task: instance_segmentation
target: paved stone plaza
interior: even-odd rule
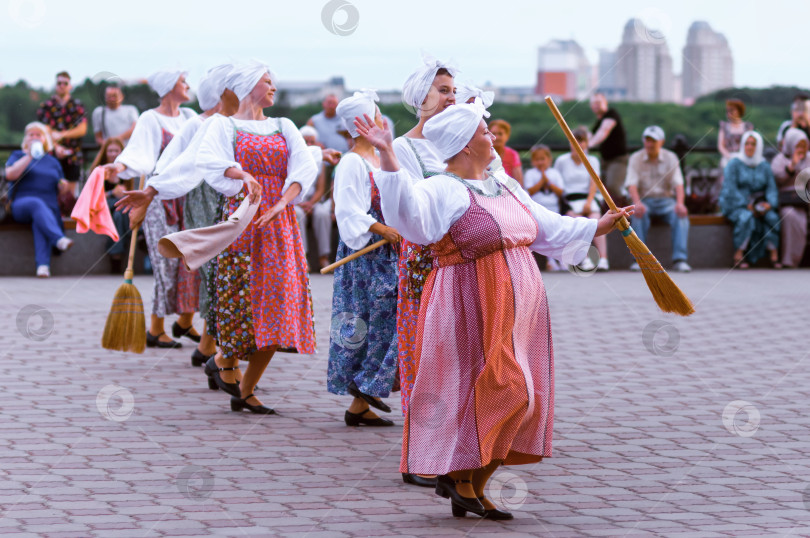
[[[556,354],[555,456],[538,465],[504,468],[496,473],[489,496],[516,515],[506,523],[451,517],[449,502],[422,488],[403,485],[398,471],[402,417],[395,411],[396,428],[348,428],[342,422],[348,399],[325,392],[332,277],[312,276],[319,350],[315,356],[277,355],[260,384],[259,398],[279,412],[276,417],[231,413],[225,393],[208,391],[202,369],[190,367],[191,343],[180,350],[148,350],[142,355],[106,352],[99,345],[102,328],[120,277],[0,278],[1,340],[4,372],[0,381],[0,536],[106,537],[191,536],[557,536],[810,536],[810,323],[810,272],[705,270],[674,277],[696,304],[698,313],[687,319],[659,314],[639,273],[615,272],[582,277],[567,273],[546,275]],[[150,277],[135,279],[149,309]],[[397,407],[398,394],[387,401]]]

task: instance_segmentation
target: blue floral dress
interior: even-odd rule
[[[353,380],[361,392],[380,398],[389,396],[398,370],[396,325],[398,276],[398,249],[387,244],[335,269],[327,383],[328,392],[335,394],[348,394],[347,387]],[[380,203],[380,194],[375,184],[371,170],[367,168],[371,185],[371,207],[368,214],[377,221],[384,224]],[[341,259],[355,252],[340,239],[336,258]],[[373,234],[368,244],[382,240],[381,236]]]

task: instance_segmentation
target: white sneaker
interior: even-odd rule
[[[633,271],[637,272],[641,270],[639,264],[636,262],[635,262],[631,264],[629,268],[632,272]]]
[[[584,261],[578,265],[578,268],[582,271],[588,272],[593,271],[596,267],[593,263],[589,257],[585,257]]]
[[[609,266],[608,259],[606,258],[600,258],[600,259],[597,266],[597,270],[602,271],[607,271],[609,270]]]
[[[36,272],[36,276],[39,278],[48,278],[50,277],[50,273],[49,266],[47,265],[39,265],[37,268]]]
[[[690,272],[692,269],[690,265],[687,262],[683,261],[679,261],[674,263],[674,270],[678,272],[684,272],[682,273]]]
[[[56,243],[56,247],[61,251],[66,251],[71,248],[73,244],[73,240],[63,236]]]

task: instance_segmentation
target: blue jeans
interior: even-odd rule
[[[41,198],[28,196],[12,200],[12,215],[15,221],[25,224],[32,224],[35,252],[36,265],[49,265],[51,256],[51,249],[60,238],[65,235],[61,227],[61,218],[58,208],[50,208]]]
[[[689,217],[678,217],[675,212],[675,198],[645,198],[641,201],[648,209],[642,217],[631,217],[631,225],[641,241],[646,243],[646,239],[650,224],[651,217],[662,217],[670,227],[673,247],[672,258],[674,262],[681,261],[687,261],[688,256],[687,245],[689,226]]]

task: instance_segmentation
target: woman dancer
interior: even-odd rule
[[[306,261],[293,207],[316,179],[317,167],[299,131],[288,118],[266,118],[262,109],[272,106],[275,100],[275,78],[264,64],[249,64],[236,70],[235,92],[240,102],[238,112],[230,118],[215,116],[206,130],[198,151],[196,165],[206,180],[230,178],[238,186],[240,181],[246,182],[251,202],[256,203],[261,193],[260,216],[253,221],[229,248],[217,257],[214,310],[216,335],[219,346],[218,354],[206,363],[206,371],[211,372],[218,386],[232,395],[231,410],[247,409],[254,413],[271,414],[275,411],[263,405],[252,392],[275,352],[280,350],[311,354],[315,348],[313,314]],[[225,218],[240,205],[247,193],[242,191],[224,201],[223,214]],[[248,365],[240,384],[236,383],[239,360],[248,360]]]
[[[181,229],[182,203],[173,201],[161,203],[155,200],[148,206],[142,226],[154,275],[151,322],[147,334],[147,347],[178,348],[183,346],[165,334],[164,323],[165,316],[176,313],[180,314],[177,323],[183,327],[191,327],[194,313],[198,308],[198,290],[194,288],[194,275],[188,271],[175,259],[167,259],[159,254],[157,247],[160,237]],[[149,85],[161,98],[160,105],[141,114],[128,144],[112,165],[106,165],[106,178],[130,179],[142,175],[151,176],[163,151],[189,118],[197,115],[194,111],[179,106],[189,100],[185,71],[158,71],[148,78]],[[198,340],[199,335],[192,331],[185,334]],[[134,218],[130,215],[132,226]],[[136,216],[134,222],[141,220]]]
[[[438,266],[425,284],[417,332],[418,372],[409,403],[403,435],[402,472],[440,474],[435,492],[451,499],[453,515],[462,516],[469,511],[490,519],[512,519],[510,514],[499,510],[483,495],[487,481],[499,464],[531,464],[551,455],[553,415],[553,352],[546,294],[530,249],[561,258],[564,250],[577,260],[582,260],[594,235],[603,235],[613,228],[618,217],[630,215],[631,207],[597,220],[562,217],[533,202],[525,191],[509,189],[484,171],[494,157],[493,138],[482,118],[487,114],[481,102],[453,106],[425,124],[424,133],[448,162],[445,173],[417,183],[406,172],[400,171],[389,132],[374,125],[369,118],[356,122],[359,132],[380,150],[382,172],[377,180],[385,219],[411,241],[430,246]]]
[[[431,142],[424,137],[423,128],[427,121],[455,103],[454,77],[457,70],[449,64],[436,60],[425,59],[424,65],[409,76],[403,87],[403,102],[414,110],[419,121],[415,127],[393,142],[393,147],[403,168],[416,178],[428,178],[444,170],[445,165],[438,152]],[[401,246],[398,271],[399,275],[398,290],[397,319],[399,378],[403,416],[407,413],[410,391],[416,376],[417,362],[414,352],[419,303],[423,285],[432,268],[432,261],[428,250],[419,245],[403,240]],[[404,482],[425,487],[435,487],[435,477],[422,477],[405,473],[402,478]]]
[[[391,242],[335,269],[327,386],[330,393],[337,394],[350,394],[355,397],[345,415],[346,425],[393,426],[393,421],[379,417],[369,409],[370,405],[385,412],[392,410],[379,399],[388,396],[393,386],[398,364],[396,322],[398,244],[401,238],[394,228],[386,226],[381,213],[379,193],[373,178],[379,170],[379,158],[370,143],[358,135],[354,122],[355,117],[372,116],[377,126],[383,126],[382,116],[375,103],[378,99],[375,91],[365,90],[339,102],[336,112],[343,120],[355,143],[351,151],[343,156],[335,171],[334,201],[336,218],[340,234],[337,257],[341,259],[383,238]]]

